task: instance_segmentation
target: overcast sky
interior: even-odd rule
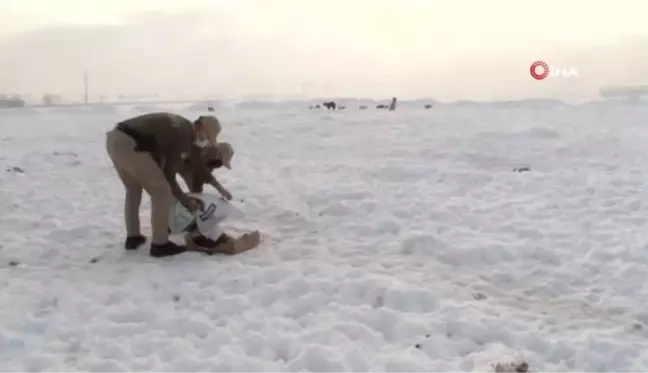
[[[210,94],[232,97],[251,94],[300,95],[324,97],[427,97],[443,100],[479,100],[551,97],[566,99],[594,99],[600,85],[648,85],[648,0],[319,0],[0,0],[0,92],[40,95],[50,92],[78,99],[83,96],[83,73],[89,71],[91,96],[122,94],[159,94],[164,96]],[[544,60],[552,67],[575,68],[579,77],[532,80],[528,68],[534,60]]]

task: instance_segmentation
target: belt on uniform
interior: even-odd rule
[[[135,141],[136,145],[135,150],[141,152],[152,152],[156,150],[157,146],[153,135],[144,135],[134,130],[123,123],[117,123],[116,129],[124,133],[130,137]]]

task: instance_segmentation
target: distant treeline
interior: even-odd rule
[[[16,96],[12,97],[8,97],[4,95],[0,95],[0,108],[4,107],[5,108],[25,107],[25,101],[19,97]]]

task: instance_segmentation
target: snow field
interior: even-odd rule
[[[642,106],[588,105],[548,109],[438,106],[431,110],[325,112],[302,110],[225,110],[217,113],[225,125],[221,140],[231,142],[236,150],[232,171],[216,174],[231,191],[247,218],[224,225],[235,232],[259,228],[265,237],[259,249],[234,257],[187,254],[161,260],[147,257],[147,247],[131,254],[122,250],[122,188],[104,152],[104,132],[120,119],[135,114],[124,110],[74,114],[63,110],[0,112],[0,161],[6,170],[0,179],[0,284],[0,370],[163,371],[482,371],[507,358],[526,360],[534,371],[625,371],[646,369],[648,241],[644,222],[648,216],[645,166],[648,162],[648,110]],[[150,236],[147,197],[142,208],[143,230]],[[511,172],[526,165],[529,172]],[[190,117],[204,113],[180,111]]]

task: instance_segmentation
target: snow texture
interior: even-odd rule
[[[645,105],[593,104],[578,106],[527,107],[476,105],[437,105],[431,110],[413,109],[330,112],[304,109],[253,109],[219,107],[217,113],[225,126],[221,137],[236,147],[233,170],[216,172],[247,218],[223,224],[232,233],[259,228],[264,238],[258,249],[233,257],[186,253],[173,258],[155,259],[148,256],[148,246],[131,253],[123,250],[122,187],[105,153],[105,132],[119,120],[149,109],[140,107],[1,110],[0,116],[0,227],[0,371],[484,371],[506,359],[527,361],[533,371],[645,371],[648,367],[648,235],[647,226],[648,110]],[[149,202],[145,195],[141,216],[145,233],[150,236]],[[174,110],[193,119],[206,111],[161,106],[157,109]]]

